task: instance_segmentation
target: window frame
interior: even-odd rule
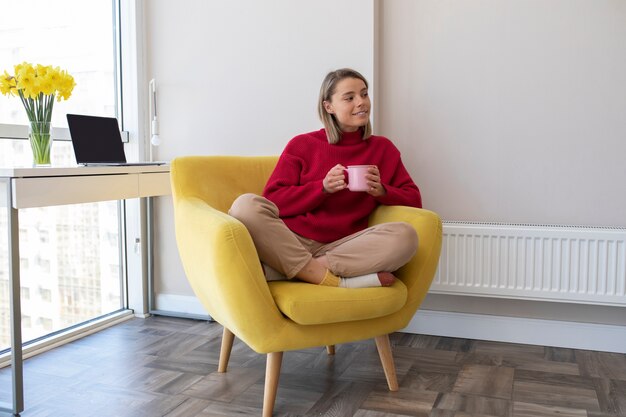
[[[143,264],[141,253],[147,250],[146,209],[147,202],[141,201],[129,200],[119,202],[118,207],[120,250],[120,309],[53,332],[23,344],[23,353],[26,358],[127,320],[135,316],[144,317],[149,316],[147,267]],[[143,124],[147,120],[140,110],[141,98],[146,94],[141,87],[144,79],[143,72],[143,65],[137,57],[142,55],[141,35],[143,28],[143,0],[112,0],[113,41],[115,46],[114,69],[116,108],[116,115],[122,128],[122,136],[126,151],[146,156],[145,131]],[[28,140],[28,125],[0,123],[0,140]],[[52,127],[53,140],[71,141],[69,129]],[[0,352],[0,368],[10,364],[10,349]]]

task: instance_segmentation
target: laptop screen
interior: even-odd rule
[[[85,115],[67,114],[67,119],[77,164],[100,163],[125,163],[126,159],[122,140],[117,119],[112,117],[89,116]]]

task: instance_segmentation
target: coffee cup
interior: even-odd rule
[[[367,183],[366,174],[368,174],[368,170],[371,165],[351,165],[346,168],[347,174],[347,186],[350,191],[366,191],[370,188]]]

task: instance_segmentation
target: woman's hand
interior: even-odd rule
[[[366,174],[367,183],[369,187],[367,193],[375,197],[379,197],[386,194],[386,190],[382,184],[380,177],[380,173],[378,167],[373,165],[368,168],[368,174]]]
[[[326,175],[323,181],[323,190],[328,193],[334,193],[341,190],[346,189],[347,185],[345,181],[345,176],[344,172],[345,168],[342,164],[338,164],[332,167]]]

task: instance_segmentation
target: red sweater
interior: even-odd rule
[[[288,143],[265,187],[263,195],[278,206],[281,218],[291,230],[300,235],[323,243],[332,242],[368,227],[368,217],[379,204],[390,205],[403,205],[421,208],[421,196],[419,190],[404,167],[399,151],[386,137],[372,136],[366,140],[362,140],[362,132],[344,133],[339,143],[334,145],[328,143],[325,130],[321,130],[297,136]],[[353,192],[345,189],[335,193],[324,193],[322,182],[329,170],[337,164],[347,165],[378,165],[382,183],[386,190],[386,195],[376,198],[364,192]]]

